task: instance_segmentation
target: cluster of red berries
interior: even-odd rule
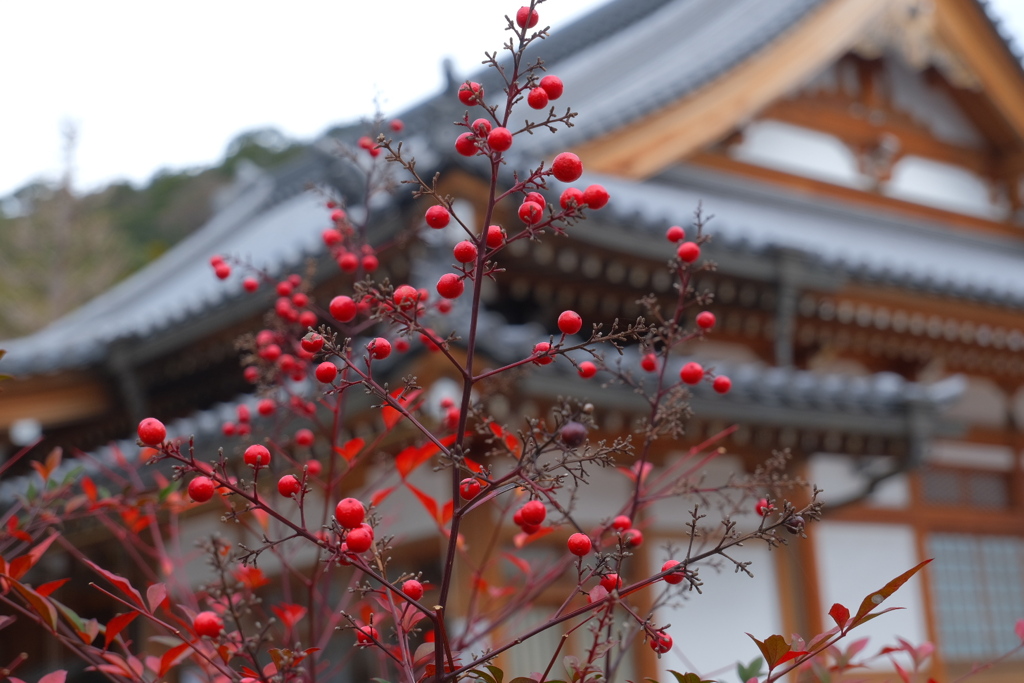
[[[249,434],[251,430],[251,412],[248,406],[244,404],[239,404],[236,409],[237,415],[237,422],[225,422],[222,426],[222,431],[225,436],[244,436]],[[251,366],[245,370],[252,370],[258,372],[257,368]]]
[[[640,530],[633,527],[630,517],[623,515],[618,515],[613,520],[610,527],[619,534],[622,543],[626,546],[632,548],[638,547],[643,543],[644,537]]]
[[[370,549],[374,540],[374,532],[372,527],[365,523],[366,510],[362,502],[354,498],[345,498],[336,505],[335,512],[335,518],[340,526],[346,530],[344,546],[347,551],[354,553],[362,553]]]
[[[223,257],[219,255],[215,255],[210,258],[210,264],[213,269],[215,274],[218,279],[225,280],[231,275],[232,270],[230,265],[226,263]]]
[[[544,504],[537,500],[531,500],[514,513],[513,520],[527,535],[531,535],[540,530],[542,524],[546,517],[546,508]]]

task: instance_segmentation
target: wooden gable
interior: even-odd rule
[[[891,2],[833,0],[823,5],[761,51],[703,87],[629,125],[580,146],[592,170],[639,179],[650,177],[683,160],[784,184],[799,191],[876,204],[881,208],[1018,237],[1022,200],[1020,186],[1024,140],[1024,74],[976,0],[902,0]],[[785,154],[791,141],[819,142],[806,148],[815,158],[801,168],[799,158],[786,163],[764,158],[763,150],[747,155],[753,138],[762,143],[773,132],[776,155]],[[844,169],[825,169],[830,153]],[[955,193],[944,191],[942,181],[958,189]]]

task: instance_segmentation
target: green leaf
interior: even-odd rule
[[[494,665],[486,665],[485,667],[490,673],[493,678],[494,683],[502,683],[504,674],[503,670],[498,667]]]
[[[863,623],[865,616],[889,597],[912,577],[925,566],[933,560],[931,558],[920,563],[889,582],[879,590],[873,592],[864,598],[850,627],[851,628]]]
[[[84,470],[84,466],[77,466],[68,471],[62,480],[60,485],[63,487],[68,485],[73,481],[78,479]]]
[[[744,683],[752,678],[760,678],[762,675],[762,669],[765,661],[761,658],[756,658],[745,666],[741,663],[737,663],[737,673],[740,680]]]
[[[173,493],[177,491],[181,486],[181,480],[177,480],[170,483],[159,491],[158,496],[158,501],[162,503]]]
[[[534,679],[526,677],[517,677],[513,679],[508,683],[536,683],[538,682]]]

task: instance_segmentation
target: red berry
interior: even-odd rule
[[[236,432],[236,425],[232,422],[224,422],[222,425],[222,433],[226,436],[233,436]]]
[[[560,198],[560,204],[563,209],[567,210],[584,205],[584,192],[574,187],[568,187],[562,194]]]
[[[231,272],[231,267],[227,263],[221,262],[214,267],[214,271],[217,278],[224,280],[230,276]]]
[[[246,465],[255,468],[269,465],[271,457],[269,450],[264,445],[255,444],[248,447],[244,453],[243,459]]]
[[[417,290],[410,285],[401,285],[395,289],[392,297],[395,304],[403,309],[413,307],[418,300],[419,294]]]
[[[410,346],[408,341],[404,338],[400,338],[395,341],[394,345],[394,349],[400,353],[403,353],[409,350]]]
[[[337,261],[338,265],[342,271],[350,273],[354,272],[358,269],[359,263],[359,259],[357,255],[351,252],[345,252]]]
[[[309,476],[314,477],[318,476],[322,471],[322,464],[317,460],[308,460],[305,466]]]
[[[547,107],[549,100],[549,96],[546,90],[540,87],[532,88],[527,97],[527,102],[530,107],[536,109],[543,109]]]
[[[715,378],[712,385],[715,392],[722,394],[728,393],[730,391],[732,383],[729,377],[722,375]]]
[[[564,93],[564,85],[562,81],[559,77],[552,75],[547,75],[542,78],[539,83],[539,86],[545,90],[550,100],[556,100]]]
[[[403,593],[413,600],[419,600],[424,595],[424,587],[420,581],[413,579],[409,579],[403,583],[402,588]]]
[[[471,477],[463,479],[460,483],[460,496],[466,500],[470,500],[476,497],[482,489],[482,485],[480,481],[474,478]]]
[[[492,225],[488,227],[486,243],[489,248],[496,248],[504,244],[505,238],[505,232],[500,226]]]
[[[310,353],[314,353],[318,352],[323,348],[325,341],[321,334],[314,332],[309,332],[301,339],[300,344],[301,348]]]
[[[366,551],[373,545],[373,533],[364,527],[358,527],[350,530],[346,536],[346,542],[350,551],[356,553],[361,553]]]
[[[641,545],[644,539],[641,531],[634,528],[633,528],[627,530],[622,534],[623,542],[630,547],[637,547]]]
[[[563,152],[555,157],[550,168],[555,178],[563,182],[573,182],[581,177],[583,170],[582,164],[578,156],[569,152]]]
[[[697,260],[700,256],[700,247],[694,242],[684,242],[677,248],[677,256],[683,261],[687,263],[691,263]]]
[[[584,361],[579,363],[578,370],[580,376],[585,379],[593,377],[597,372],[597,368],[595,364],[589,361]]]
[[[655,372],[658,368],[658,359],[656,354],[652,353],[647,353],[642,357],[640,362],[641,368],[647,372]]]
[[[281,281],[276,286],[276,290],[279,296],[286,297],[291,295],[293,291],[294,287],[289,281]]]
[[[458,136],[455,145],[456,151],[461,155],[469,157],[474,155],[479,151],[476,142],[476,138],[473,133],[467,132]]]
[[[478,118],[471,123],[471,130],[479,136],[482,137],[487,137],[492,129],[492,125],[490,121],[484,118]]]
[[[366,150],[370,150],[374,147],[374,143],[370,137],[366,136],[363,136],[358,139],[357,143],[359,147]]]
[[[609,592],[616,590],[622,587],[622,580],[617,573],[611,573],[604,576],[600,579],[600,585]]]
[[[259,281],[252,277],[248,277],[243,280],[243,287],[246,291],[251,293],[256,291],[259,287]]]
[[[590,208],[596,210],[603,208],[608,203],[610,196],[607,190],[601,185],[594,184],[589,186],[583,193],[583,202]]]
[[[193,501],[201,503],[209,501],[213,497],[215,489],[215,484],[211,479],[205,476],[199,476],[190,481],[188,488],[189,495]]]
[[[448,300],[442,300],[436,303],[438,312],[442,314],[446,314],[450,312],[452,308],[452,303]]]
[[[314,440],[314,433],[309,429],[303,428],[296,431],[294,438],[297,445],[307,447],[313,444]]]
[[[456,260],[461,263],[467,263],[475,261],[478,255],[478,250],[475,244],[470,241],[461,241],[454,246],[453,250],[453,254]]]
[[[322,232],[322,240],[326,246],[331,246],[338,243],[342,240],[342,235],[338,230],[332,229],[327,229]]]
[[[271,343],[259,350],[258,355],[264,360],[271,362],[278,360],[282,354],[282,350],[278,344]]]
[[[712,329],[716,323],[716,318],[714,314],[708,311],[703,311],[696,316],[696,325],[702,329],[707,330]]]
[[[525,201],[520,207],[518,211],[518,215],[523,222],[529,225],[533,225],[542,221],[544,216],[543,208],[539,204],[529,201]]]
[[[559,315],[558,320],[558,327],[563,334],[569,335],[576,334],[582,327],[582,319],[580,315],[574,311],[570,310],[566,310]]]
[[[683,571],[667,574],[664,578],[665,582],[671,584],[679,584],[685,580],[685,575]],[[666,571],[680,564],[678,561],[672,560],[668,560],[663,565],[661,569],[662,572]]]
[[[289,474],[279,478],[277,486],[279,494],[284,497],[292,497],[297,495],[301,490],[301,483],[295,475]]]
[[[497,152],[506,152],[512,145],[512,133],[509,129],[499,126],[490,132],[487,136],[487,146]]]
[[[458,92],[458,96],[461,102],[467,106],[473,106],[483,101],[484,89],[479,83],[473,82],[468,82],[461,85]]]
[[[521,508],[515,512],[513,516],[513,522],[521,527],[524,523],[522,517],[522,510]]]
[[[550,355],[546,355],[552,346],[547,342],[540,342],[534,346],[533,352],[534,357],[533,362],[538,365],[546,365],[551,363],[554,361],[554,357]]]
[[[450,221],[450,212],[444,206],[434,205],[427,210],[425,216],[426,223],[432,228],[439,229],[446,227]]]
[[[276,409],[276,403],[270,398],[260,400],[257,405],[257,412],[264,417],[268,416],[274,413]]]
[[[379,266],[379,259],[374,255],[368,254],[363,256],[361,264],[363,268],[366,272],[375,272]]]
[[[528,535],[531,535],[536,533],[540,530],[541,526],[540,525],[528,524],[524,522],[521,526],[522,531]]]
[[[525,524],[538,525],[542,523],[546,517],[546,508],[542,502],[533,500],[526,503],[520,510],[522,519]]]
[[[532,28],[537,25],[539,18],[538,10],[531,10],[529,6],[523,6],[517,11],[516,18],[516,24],[522,28]]]
[[[533,202],[541,206],[542,209],[546,208],[546,200],[543,195],[538,192],[529,192],[525,197],[524,201]]]
[[[342,500],[336,505],[335,516],[339,524],[343,527],[349,529],[359,528],[365,519],[365,509],[361,501],[357,499],[349,497]]]
[[[207,636],[213,638],[219,636],[224,629],[224,625],[222,619],[212,611],[203,611],[196,615],[193,621],[193,628],[198,636]]]
[[[631,528],[632,524],[630,517],[623,515],[619,515],[614,518],[611,527],[619,531],[625,531]]]
[[[755,512],[760,516],[766,516],[772,512],[774,508],[766,498],[762,498],[757,501],[755,508]]]
[[[214,254],[216,255],[211,256],[209,260],[211,267],[215,267],[219,264],[225,262],[222,256],[218,254]]]
[[[242,404],[237,406],[237,411],[238,421],[242,423],[246,423],[250,421],[251,417],[251,413],[249,407],[246,405]]]
[[[374,639],[379,639],[379,635],[376,629],[371,626],[364,626],[356,629],[357,643],[362,646],[374,644]]]
[[[690,385],[694,385],[700,382],[704,376],[704,369],[699,363],[691,362],[684,365],[680,372],[680,377],[683,382]]]
[[[454,273],[445,273],[439,280],[436,287],[438,293],[443,297],[447,299],[453,299],[457,298],[463,294],[465,287],[464,280]]]
[[[370,341],[367,346],[367,350],[374,359],[381,360],[387,358],[390,354],[392,350],[391,344],[386,338],[378,337]]]
[[[404,122],[400,119],[394,119],[390,121],[389,126],[393,132],[401,132],[404,128]]]
[[[305,307],[309,302],[309,297],[306,293],[302,292],[297,292],[292,295],[291,301],[293,305],[299,308]]]
[[[651,647],[657,654],[664,654],[670,651],[673,645],[672,637],[663,631],[659,631],[649,641]]]
[[[163,423],[155,418],[150,417],[142,420],[139,424],[137,430],[139,439],[144,444],[148,446],[157,446],[165,441],[167,434],[167,430]]]
[[[685,232],[683,228],[679,226],[671,226],[666,233],[666,238],[671,242],[678,242],[685,238]]]
[[[574,555],[581,557],[588,554],[592,548],[592,543],[590,538],[586,535],[582,533],[574,533],[569,538],[567,542],[567,546],[570,552]]]
[[[583,444],[586,439],[588,432],[587,428],[582,424],[576,421],[569,421],[561,428],[559,436],[563,444],[570,448],[576,448]]]
[[[325,384],[329,384],[333,382],[337,375],[338,369],[333,362],[328,361],[324,361],[317,366],[314,372],[314,374],[318,381]]]
[[[337,296],[329,303],[329,310],[332,316],[340,322],[349,322],[355,318],[357,311],[357,306],[354,300],[347,296]]]

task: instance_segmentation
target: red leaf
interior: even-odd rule
[[[468,457],[464,457],[463,461],[466,467],[471,471],[476,474],[483,472],[483,467],[478,463]]]
[[[440,520],[439,520],[442,525],[447,523],[452,519],[454,506],[452,500],[448,500],[442,507]]]
[[[410,446],[402,450],[395,458],[395,465],[401,477],[405,479],[409,473],[416,469],[421,464],[437,453],[437,448],[433,443],[429,443],[423,447],[415,446]],[[433,447],[433,451],[429,450],[429,447]]]
[[[45,675],[39,679],[39,683],[65,683],[67,675],[67,670],[58,670]]]
[[[872,593],[865,597],[861,604],[850,628],[863,622],[866,615],[890,596],[926,565],[932,561],[931,558],[920,563],[889,582],[879,590]]]
[[[163,679],[171,668],[183,660],[190,649],[190,643],[184,643],[168,650],[161,658],[158,677]]]
[[[106,579],[120,590],[125,595],[140,608],[145,609],[145,605],[140,594],[131,584],[128,580],[100,567],[83,556],[82,561],[94,571]]]
[[[791,647],[784,639],[781,635],[773,635],[769,637],[763,642],[756,639],[751,634],[747,633],[755,643],[764,657],[770,670],[774,669],[790,651]]]
[[[1019,639],[1024,643],[1024,619],[1016,621],[1015,628],[1015,632]]]
[[[279,606],[272,606],[272,610],[288,628],[294,628],[295,624],[299,622],[307,613],[307,609],[301,605],[293,604],[286,604]]]
[[[71,579],[65,578],[46,583],[36,588],[36,592],[45,597],[47,597]]]
[[[378,491],[371,496],[371,505],[375,507],[379,505],[382,501],[398,488],[398,486],[392,486]]]
[[[419,500],[435,520],[439,520],[438,513],[438,508],[437,501],[433,498],[410,484],[405,484],[409,489]]]
[[[530,576],[532,573],[532,569],[529,563],[517,556],[507,552],[501,554],[508,560],[518,567],[526,576]]]
[[[97,487],[90,477],[86,476],[83,476],[82,481],[82,489],[90,502],[96,502],[97,498]]]
[[[25,600],[29,605],[50,627],[51,631],[55,631],[57,623],[57,613],[56,609],[52,603],[32,589],[13,579],[8,582]]]
[[[516,548],[521,548],[540,539],[554,531],[554,527],[544,527],[534,533],[529,535],[524,532],[517,533],[512,540]]]
[[[355,438],[350,440],[340,447],[335,447],[334,451],[348,462],[351,462],[362,449],[366,442],[360,438]]]
[[[408,410],[410,405],[417,399],[423,390],[415,390],[402,395],[405,389],[401,388],[391,393],[391,398],[395,400],[399,405]],[[397,409],[389,405],[385,405],[382,410],[382,417],[386,427],[390,430],[404,417],[403,413]]]
[[[130,624],[138,615],[138,612],[130,612],[121,614],[115,616],[107,623],[105,631],[105,640],[104,649],[109,648],[110,644],[124,628]]]
[[[776,664],[781,664],[792,660],[805,655],[810,654],[806,651],[793,651],[791,650],[782,656]]]
[[[850,613],[848,609],[839,603],[835,603],[829,611],[829,614],[840,628],[841,630],[850,618]]]
[[[151,612],[156,612],[167,596],[166,586],[162,583],[154,583],[147,588],[147,603],[149,604]]]

